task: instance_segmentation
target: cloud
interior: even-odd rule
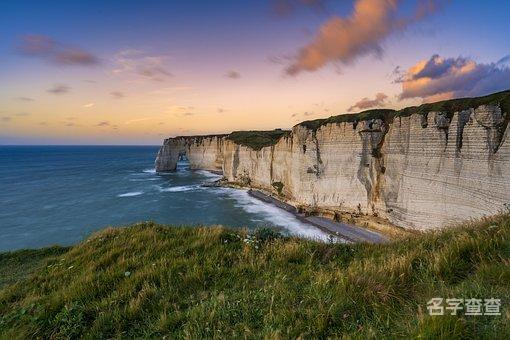
[[[270,63],[280,65],[285,65],[293,61],[295,59],[291,56],[285,55],[278,56],[275,55],[267,57],[267,61]]]
[[[69,122],[65,123],[65,126],[68,127],[74,127],[75,125],[75,124],[71,122]]]
[[[0,121],[1,119],[1,121],[6,123],[11,121],[11,117],[7,116],[2,116],[4,117],[1,117]]]
[[[360,100],[348,109],[348,111],[353,111],[354,109],[365,110],[365,109],[377,107],[384,106],[385,101],[388,97],[386,94],[382,93],[377,93],[374,99],[370,99],[366,97]]]
[[[107,121],[101,121],[103,122],[98,122],[100,123],[96,124],[96,126],[101,127],[111,126],[109,125],[111,124]]]
[[[241,78],[241,74],[239,72],[232,70],[228,72],[225,75],[225,77],[232,79],[237,79]]]
[[[94,106],[96,104],[94,103],[89,103],[82,106],[85,108],[90,108]]]
[[[132,123],[144,121],[150,120],[155,118],[157,117],[144,117],[142,118],[132,119],[125,122],[124,124],[128,125]]]
[[[318,11],[322,11],[326,8],[324,0],[272,0],[272,8],[275,13],[280,16],[285,16],[290,14],[300,8],[309,8]]]
[[[507,55],[500,59],[497,63],[499,65],[508,64],[506,63],[510,62],[510,55]]]
[[[444,58],[438,55],[433,55],[430,59],[421,61],[410,68],[396,81],[402,83],[402,92],[398,99],[417,98],[422,98],[426,101],[440,100],[460,97],[477,96],[509,89],[510,87],[510,68],[502,63],[498,62],[494,63],[478,63],[471,59],[462,57],[452,58]]]
[[[350,64],[363,56],[371,55],[377,57],[381,57],[384,51],[381,44],[393,33],[405,30],[409,25],[424,18],[438,9],[440,0],[418,0],[417,4],[413,9],[413,14],[404,16],[398,14],[400,0],[355,0],[353,13],[345,18],[334,16],[321,26],[313,41],[300,49],[285,71],[289,75],[294,76],[303,71],[315,71],[330,63]]]
[[[15,116],[21,117],[25,117],[30,115],[30,113],[24,112],[19,112],[21,113],[16,113]]]
[[[300,116],[303,117],[307,117],[317,114],[313,111],[304,111],[306,112],[299,113],[295,113],[291,114],[291,118],[296,118]]]
[[[70,87],[64,84],[55,84],[52,88],[48,89],[47,90],[48,93],[58,94],[62,94],[67,93],[72,89]]]
[[[110,95],[117,99],[124,98],[125,96],[126,95],[122,92],[117,91],[113,91],[109,93],[111,94]]]
[[[26,102],[30,102],[35,100],[33,98],[21,96],[22,97],[17,97],[17,100],[19,101]]]
[[[165,65],[168,57],[162,55],[156,56],[151,56],[137,50],[126,50],[118,53],[115,57],[115,62],[117,66],[113,71],[113,73],[118,75],[125,74],[133,76],[134,75],[140,78],[160,82],[164,81],[173,76],[170,72],[166,70]]]
[[[78,48],[67,45],[56,41],[48,36],[42,35],[26,35],[21,38],[16,47],[19,52],[26,56],[35,57],[61,65],[82,65],[87,66],[99,64],[99,59],[90,53]]]
[[[219,113],[223,113],[227,111],[227,109],[219,107],[218,109],[217,107],[217,112]]]

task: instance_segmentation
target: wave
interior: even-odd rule
[[[130,197],[137,196],[143,194],[143,192],[139,191],[135,191],[137,192],[130,192],[122,194],[117,195],[117,197]]]
[[[249,213],[256,214],[266,221],[274,225],[284,228],[289,234],[316,240],[329,241],[329,235],[311,224],[308,224],[297,219],[294,215],[271,204],[259,200],[249,195],[247,191],[243,190],[226,188],[220,188],[219,190],[225,193],[232,198],[236,200],[237,204],[236,205]]]
[[[158,187],[161,192],[182,192],[196,190],[198,190],[202,187],[199,185],[187,185],[183,186],[179,186],[164,188]]]
[[[142,171],[145,173],[154,174],[156,174],[156,170],[154,169],[146,169]]]
[[[215,180],[221,179],[223,176],[210,171],[204,170],[196,170],[196,173],[198,173],[208,178],[208,179]]]
[[[156,181],[160,179],[158,178],[144,178],[142,179],[129,179],[129,181],[136,182],[154,181]]]

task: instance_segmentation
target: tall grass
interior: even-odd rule
[[[255,338],[321,337],[388,338],[400,337],[429,338],[439,337],[458,338],[473,337],[510,338],[510,313],[508,307],[510,292],[510,216],[500,217],[445,231],[410,237],[391,244],[329,244],[294,238],[283,238],[265,231],[254,235],[219,227],[199,228],[175,228],[146,223],[118,229],[106,229],[62,254],[49,254],[44,263],[30,275],[4,287],[0,292],[0,338],[16,338],[37,337],[44,338],[175,337],[208,338],[242,337]],[[457,298],[502,298],[502,316],[429,316],[425,305],[432,297]]]

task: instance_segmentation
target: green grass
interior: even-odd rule
[[[20,251],[8,253],[0,253],[0,288],[25,278],[37,269],[41,268],[49,258],[58,256],[66,252],[69,248],[59,247],[50,247],[52,248],[22,250]]]
[[[243,145],[251,148],[255,150],[259,150],[265,147],[275,145],[279,140],[281,138],[289,134],[290,131],[278,129],[267,131],[237,131],[233,132],[226,137],[237,144]]]
[[[400,110],[382,109],[375,109],[364,111],[359,113],[343,114],[323,119],[319,119],[302,122],[298,124],[314,131],[327,124],[334,123],[353,122],[357,122],[365,120],[378,119],[382,119],[386,121],[390,120],[396,117],[405,117],[414,114],[420,114],[424,115],[430,112],[444,112],[451,116],[455,112],[462,111],[471,108],[476,108],[482,105],[493,104],[499,104],[505,116],[505,129],[510,117],[510,90],[479,97],[469,98],[461,98],[441,101],[433,103],[429,103],[418,106],[408,107]]]
[[[316,337],[391,338],[399,337],[422,338],[509,338],[510,256],[510,216],[501,216],[474,224],[445,231],[414,236],[386,245],[358,244],[349,245],[322,243],[294,238],[283,238],[272,232],[264,230],[254,235],[219,227],[201,228],[185,228],[167,227],[146,223],[118,229],[105,229],[60,255],[49,250],[44,265],[27,277],[20,275],[17,282],[0,289],[0,338],[137,338],[144,337],[191,338],[262,337],[275,338]],[[426,302],[433,297],[455,298],[502,298],[502,316],[428,316]],[[32,253],[24,251],[6,255],[21,258]],[[10,262],[1,261],[3,273]]]
[[[329,117],[330,118],[311,120],[302,122],[298,125],[304,126],[311,130],[316,130],[322,126],[328,124],[350,122],[357,122],[365,120],[378,119],[387,119],[393,117],[396,111],[389,109],[372,109],[374,110],[369,110],[358,113],[343,114]]]

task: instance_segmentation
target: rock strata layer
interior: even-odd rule
[[[363,119],[351,122],[326,123],[314,129],[302,124],[294,126],[289,134],[283,136],[275,144],[256,150],[229,140],[227,135],[178,137],[166,139],[157,156],[156,171],[175,170],[179,155],[186,154],[192,169],[221,170],[228,180],[274,192],[283,196],[296,206],[379,216],[398,226],[415,229],[433,229],[460,222],[467,219],[496,214],[507,209],[510,202],[510,144],[508,140],[508,116],[499,104],[482,105],[451,113],[436,111],[383,118]]]

